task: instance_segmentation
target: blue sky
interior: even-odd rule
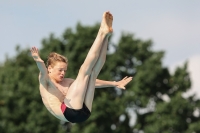
[[[198,82],[200,75],[200,32],[200,0],[167,0],[163,1],[159,0],[143,1],[136,0],[122,1],[123,0],[116,1],[112,0],[108,1],[104,0],[98,1],[90,0],[80,1],[76,0],[72,1],[68,0],[28,0],[0,0],[0,7],[0,61],[3,62],[5,58],[5,54],[8,54],[10,57],[15,55],[15,47],[18,43],[23,48],[34,46],[40,47],[40,43],[43,38],[48,37],[50,33],[54,33],[58,37],[63,33],[65,29],[69,27],[74,28],[78,21],[85,25],[93,25],[97,22],[101,22],[102,13],[108,10],[113,14],[114,18],[113,29],[114,27],[114,34],[113,41],[116,43],[122,31],[132,33],[137,37],[145,40],[150,39],[153,41],[153,49],[158,50],[164,50],[166,53],[163,61],[165,66],[169,66],[172,71],[178,65],[180,65],[187,60],[190,62],[189,66],[189,70],[192,74],[193,85],[193,89],[199,90],[200,85]]]

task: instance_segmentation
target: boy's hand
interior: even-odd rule
[[[126,77],[128,76],[125,77],[121,80],[117,82],[115,83],[117,83],[116,86],[118,88],[123,89],[127,89],[125,87],[132,79],[132,77]]]
[[[44,62],[44,61],[40,58],[38,49],[36,47],[32,47],[30,50],[32,56],[35,61]]]

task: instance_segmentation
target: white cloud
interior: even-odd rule
[[[199,83],[200,79],[200,55],[195,55],[191,57],[188,60],[188,72],[190,73],[190,77],[192,84],[191,88],[187,93],[187,95],[196,94],[197,97],[200,98],[200,81]],[[169,66],[170,73],[174,73],[175,69],[179,66],[179,67],[184,66],[182,65],[186,62],[184,61],[180,61],[174,64]]]
[[[190,93],[196,93],[199,99],[200,97],[200,55],[195,55],[197,56],[194,56],[189,59],[188,70],[190,73],[191,74],[192,86]]]

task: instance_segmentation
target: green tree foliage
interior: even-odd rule
[[[0,66],[0,133],[16,133],[20,132],[29,133],[41,133],[45,132],[52,133],[67,133],[65,132],[75,133],[132,133],[130,132],[139,133],[142,131],[146,133],[183,133],[200,132],[199,123],[199,100],[194,99],[194,95],[184,99],[182,94],[188,90],[191,85],[189,75],[187,71],[187,65],[176,69],[174,73],[170,74],[167,68],[162,65],[162,60],[164,55],[164,51],[156,51],[152,50],[152,40],[145,41],[135,38],[133,34],[129,34],[122,33],[119,41],[116,45],[110,42],[109,47],[109,51],[107,55],[107,60],[98,78],[106,80],[119,80],[125,76],[134,76],[133,81],[128,84],[126,91],[113,88],[108,88],[96,89],[91,117],[85,122],[78,124],[65,123],[61,122],[49,113],[43,105],[39,94],[38,83],[38,69],[31,57],[28,49],[21,50],[19,46],[16,47],[17,56],[12,58],[7,58],[5,62]],[[82,26],[79,22],[75,29],[68,28],[59,39],[52,34],[47,38],[43,39],[40,51],[41,58],[46,61],[48,54],[53,51],[61,54],[67,57],[69,61],[68,70],[65,77],[75,78],[82,63],[97,34],[99,28],[99,24],[92,26]],[[137,117],[135,125],[130,125],[131,115],[128,111],[134,111]]]
[[[153,96],[151,100],[156,103],[154,109],[145,114],[139,114],[138,122],[136,125],[137,128],[141,129],[146,132],[151,133],[185,133],[200,132],[198,124],[199,124],[199,106],[200,102],[195,97],[195,95],[185,98],[183,96],[183,92],[187,91],[190,86],[190,82],[189,75],[187,71],[187,64],[186,64],[181,68],[177,68],[174,74],[167,79],[169,80],[163,80],[163,82],[160,86],[167,83],[168,85],[168,89],[164,92],[158,92]],[[164,98],[164,96],[167,96],[168,98]]]

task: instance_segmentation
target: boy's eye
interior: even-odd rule
[[[66,72],[66,70],[59,69],[59,72],[63,72],[62,71]]]

